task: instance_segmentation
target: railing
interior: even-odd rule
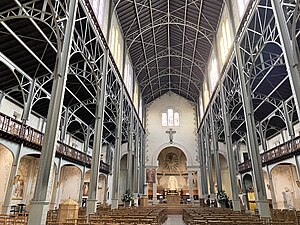
[[[91,157],[82,152],[77,150],[74,148],[63,143],[58,141],[58,143],[56,147],[56,154],[67,157],[71,162],[73,160],[81,162],[81,164],[86,164],[84,165],[90,166],[91,164]]]
[[[42,146],[44,134],[41,132],[27,125],[25,125],[18,121],[4,114],[0,113],[0,136],[6,136],[10,139],[17,142],[22,142],[26,145],[33,147],[34,149],[41,150],[41,146]],[[70,161],[83,165],[90,167],[92,158],[88,155],[74,148],[63,143],[58,141],[56,148],[56,154]],[[106,174],[110,174],[110,166],[102,161],[100,161],[100,171]]]
[[[294,139],[286,142],[269,150],[265,152],[260,155],[261,157],[262,164],[265,165],[280,161],[287,158],[291,157],[291,156],[300,154],[300,136],[299,136]],[[239,165],[239,172],[242,173],[246,172],[251,170],[252,167],[251,160],[247,160]]]
[[[8,116],[1,113],[0,114],[0,131],[4,132],[7,134],[11,135],[11,136],[21,140],[27,141],[40,146],[42,145],[43,137],[43,133],[31,127],[26,125],[22,125],[22,123]]]

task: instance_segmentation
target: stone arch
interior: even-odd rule
[[[249,173],[247,173],[243,176],[242,181],[243,191],[246,195],[246,201],[248,205],[248,209],[253,210],[255,210],[256,206],[255,201],[255,194],[253,184],[253,178],[251,174]]]
[[[40,153],[36,154],[32,152],[31,152],[21,155],[20,159],[16,173],[13,183],[12,200],[12,204],[25,203],[23,204],[29,205],[33,197],[36,184],[39,163],[40,157]]]
[[[154,166],[158,166],[158,164],[157,160],[159,155],[162,150],[168,147],[174,147],[180,149],[185,155],[187,159],[187,166],[193,166],[192,156],[191,154],[185,147],[178,143],[173,142],[172,144],[166,143],[162,145],[161,144],[153,154],[152,157],[152,162],[150,162],[150,165]]]
[[[188,198],[189,188],[187,162],[187,158],[185,154],[181,149],[176,147],[171,146],[163,149],[160,152],[157,159],[158,163],[157,174],[157,193],[159,193],[158,199],[163,200],[168,192],[172,192],[179,193],[182,195],[187,195]]]
[[[122,155],[120,162],[120,166],[119,183],[119,191],[120,189],[119,193],[125,193],[126,188],[127,174],[127,153],[126,153]]]
[[[252,175],[251,175],[248,173],[244,175],[242,179],[243,179],[243,184],[246,191],[247,191],[252,188],[253,190],[253,184]]]
[[[10,152],[13,160],[15,159],[15,155],[13,151],[7,146],[4,144],[0,142],[0,150],[5,150],[9,152],[9,154]]]
[[[159,154],[157,160],[159,162],[158,165],[158,171],[168,170],[168,172],[173,172],[180,171],[178,172],[185,171],[187,170],[186,160],[187,161],[186,155],[184,153],[180,148],[174,147],[165,147],[167,148],[162,149]]]
[[[81,169],[77,166],[72,164],[64,164],[61,168],[60,176],[59,181],[59,191],[58,204],[70,198],[77,202],[79,201],[79,195],[81,187],[81,177],[82,173]]]
[[[298,190],[299,188],[299,183],[296,166],[292,163],[281,163],[275,166],[274,166],[270,172],[272,179],[274,188],[274,192],[276,199],[277,205],[279,209],[300,209],[300,194]]]
[[[11,170],[13,164],[14,158],[13,152],[8,148],[2,144],[0,144],[0,174],[1,178],[0,183],[0,190],[4,190],[0,192],[0,205],[3,205],[5,198],[6,193],[8,186]]]

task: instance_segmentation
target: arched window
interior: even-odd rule
[[[110,46],[111,46],[111,52],[115,61],[115,62],[120,69],[121,55],[121,47],[119,39],[119,30],[117,26],[114,26],[112,29],[112,35],[111,40],[112,42]]]
[[[227,19],[226,18],[225,28],[227,40],[227,51],[228,51],[232,43],[231,31],[230,30],[229,20]]]
[[[174,123],[173,122],[174,119],[173,114],[173,109],[168,109],[168,126],[173,126]]]
[[[180,113],[176,112],[174,114],[174,126],[179,126],[179,114]]]
[[[114,39],[114,47],[113,52],[115,60],[116,61],[117,61],[118,47],[119,46],[118,33],[117,27],[114,27],[114,34],[115,32]]]
[[[104,17],[105,0],[100,0],[99,9],[98,15],[97,18],[100,25],[101,26],[103,25]]]
[[[205,110],[208,105],[210,98],[208,86],[206,79],[205,78],[203,85],[203,96],[204,108]]]
[[[99,0],[90,1],[92,2],[92,7],[95,15],[97,16],[100,4],[99,5]]]
[[[222,62],[224,63],[228,54],[228,52],[230,48],[232,43],[232,39],[231,35],[230,26],[228,18],[225,20],[224,20],[221,27],[222,31],[222,35],[220,39],[220,47]]]
[[[120,69],[121,53],[120,55],[121,50],[121,46],[119,42],[118,43],[118,44],[116,56],[116,62]]]
[[[141,122],[142,120],[143,111],[141,110],[143,110],[142,105],[142,99],[140,95],[139,106],[139,111],[138,111]]]
[[[204,115],[204,109],[202,95],[200,92],[199,99],[199,103],[200,117],[200,121]]]
[[[219,76],[217,67],[218,67],[216,58],[213,58],[211,63],[210,76],[210,92],[212,93],[217,83]]]
[[[238,9],[240,20],[244,15],[244,13],[249,1],[250,0],[236,0],[238,4],[237,3],[238,7]]]
[[[174,110],[170,108],[167,110],[168,111],[161,114],[162,118],[161,117],[162,122],[162,126],[179,126],[180,122],[179,123],[180,117],[180,116],[179,112],[174,112]]]
[[[130,96],[131,97],[132,97],[133,85],[132,75],[130,67],[130,65],[128,62],[125,66],[124,82]]]
[[[162,126],[167,126],[167,113],[162,113]]]

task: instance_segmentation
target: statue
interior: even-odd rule
[[[284,208],[287,209],[291,209],[295,208],[293,206],[293,194],[295,194],[291,191],[290,191],[288,187],[285,187],[284,191],[282,192],[283,198]]]
[[[168,184],[169,189],[172,190],[176,190],[178,187],[177,181],[175,177],[174,176],[170,176]]]
[[[16,175],[16,177],[14,179],[14,185],[13,198],[16,199],[21,199],[23,198],[24,184],[24,180],[21,175]]]

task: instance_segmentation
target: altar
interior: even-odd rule
[[[179,205],[180,203],[180,196],[177,194],[168,194],[167,197],[167,204],[170,205]]]

